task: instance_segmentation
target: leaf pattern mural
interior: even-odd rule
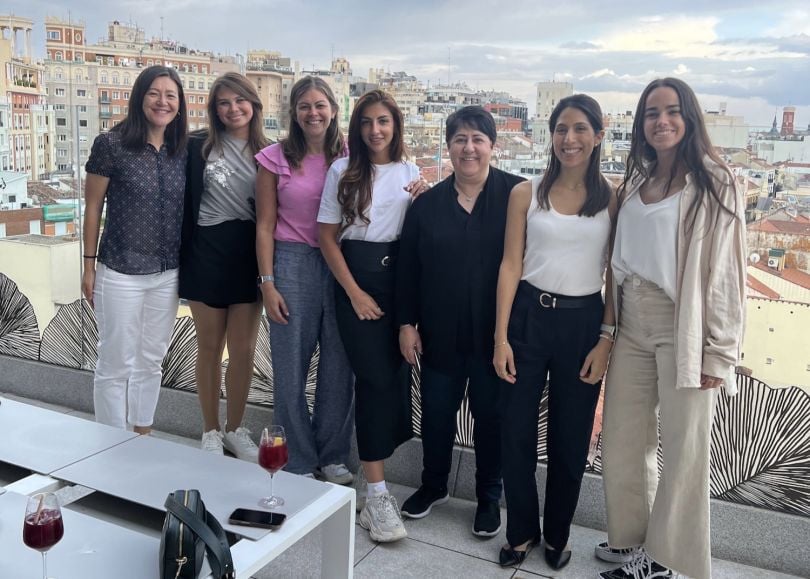
[[[19,289],[16,283],[0,272],[0,354],[34,360],[38,360],[39,338],[39,331],[36,316],[30,301]]]
[[[92,370],[96,368],[98,335],[97,326],[94,312],[87,301],[82,298],[69,304],[63,305],[45,329],[40,343],[39,356],[40,361],[63,366]]]

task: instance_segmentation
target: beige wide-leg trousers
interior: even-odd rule
[[[676,389],[676,364],[674,348],[674,304],[658,286],[637,276],[624,281],[618,332],[607,377],[603,422],[603,473],[607,507],[609,544],[616,549],[642,545],[654,560],[670,569],[697,579],[711,579],[709,472],[711,431],[716,395],[712,390]],[[657,455],[659,418],[663,456],[663,470],[658,480]]]

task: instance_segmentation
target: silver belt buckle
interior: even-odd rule
[[[552,308],[552,309],[556,308],[556,298],[552,296],[546,292],[542,292],[539,297],[539,303],[542,307],[547,308]],[[544,301],[547,297],[548,301],[549,299],[549,304]]]
[[[383,267],[388,267],[390,263],[391,259],[391,257],[387,255],[383,257],[380,262]]]

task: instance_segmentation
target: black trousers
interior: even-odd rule
[[[371,462],[388,458],[399,445],[412,437],[410,382],[410,367],[401,356],[394,308],[395,262],[398,244],[357,241],[344,241],[341,247],[348,266],[357,284],[375,300],[385,314],[379,320],[359,320],[345,291],[336,283],[336,314],[338,329],[355,378],[355,426],[360,460]]]
[[[529,284],[521,282],[516,295],[509,322],[508,337],[515,356],[517,379],[515,385],[501,381],[503,478],[507,508],[507,540],[510,545],[517,546],[539,535],[539,505],[535,475],[537,460],[538,422],[540,400],[548,378],[549,397],[547,441],[548,466],[543,517],[543,532],[547,544],[557,549],[563,549],[567,543],[585,469],[594,416],[601,385],[590,385],[580,380],[579,373],[585,358],[598,341],[603,309],[601,294],[589,296],[587,305],[578,309],[556,309],[542,307],[532,294]],[[545,298],[544,303],[551,304],[551,299]]]
[[[446,490],[451,464],[453,445],[456,432],[456,419],[465,391],[469,393],[470,408],[474,421],[473,435],[476,461],[476,493],[478,500],[499,501],[502,492],[501,473],[500,423],[498,403],[500,393],[499,380],[494,371],[491,361],[480,356],[457,354],[453,363],[453,371],[449,373],[426,366],[422,366],[421,383],[422,417],[421,424],[423,460],[422,485],[439,490]]]

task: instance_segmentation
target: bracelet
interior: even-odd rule
[[[272,275],[259,275],[257,278],[257,285],[260,286],[268,282],[274,282],[275,280],[274,276]]]
[[[600,333],[600,339],[604,339],[610,342],[610,343],[614,343],[615,341],[614,337],[613,336],[608,334],[609,333]]]
[[[497,348],[508,344],[508,341],[504,341],[499,343],[494,344],[494,349],[498,349]]]
[[[610,335],[611,337],[615,336],[616,327],[615,325],[601,324],[600,329],[600,331]]]
[[[83,258],[86,259],[96,259],[97,257],[97,255],[83,255]]]

